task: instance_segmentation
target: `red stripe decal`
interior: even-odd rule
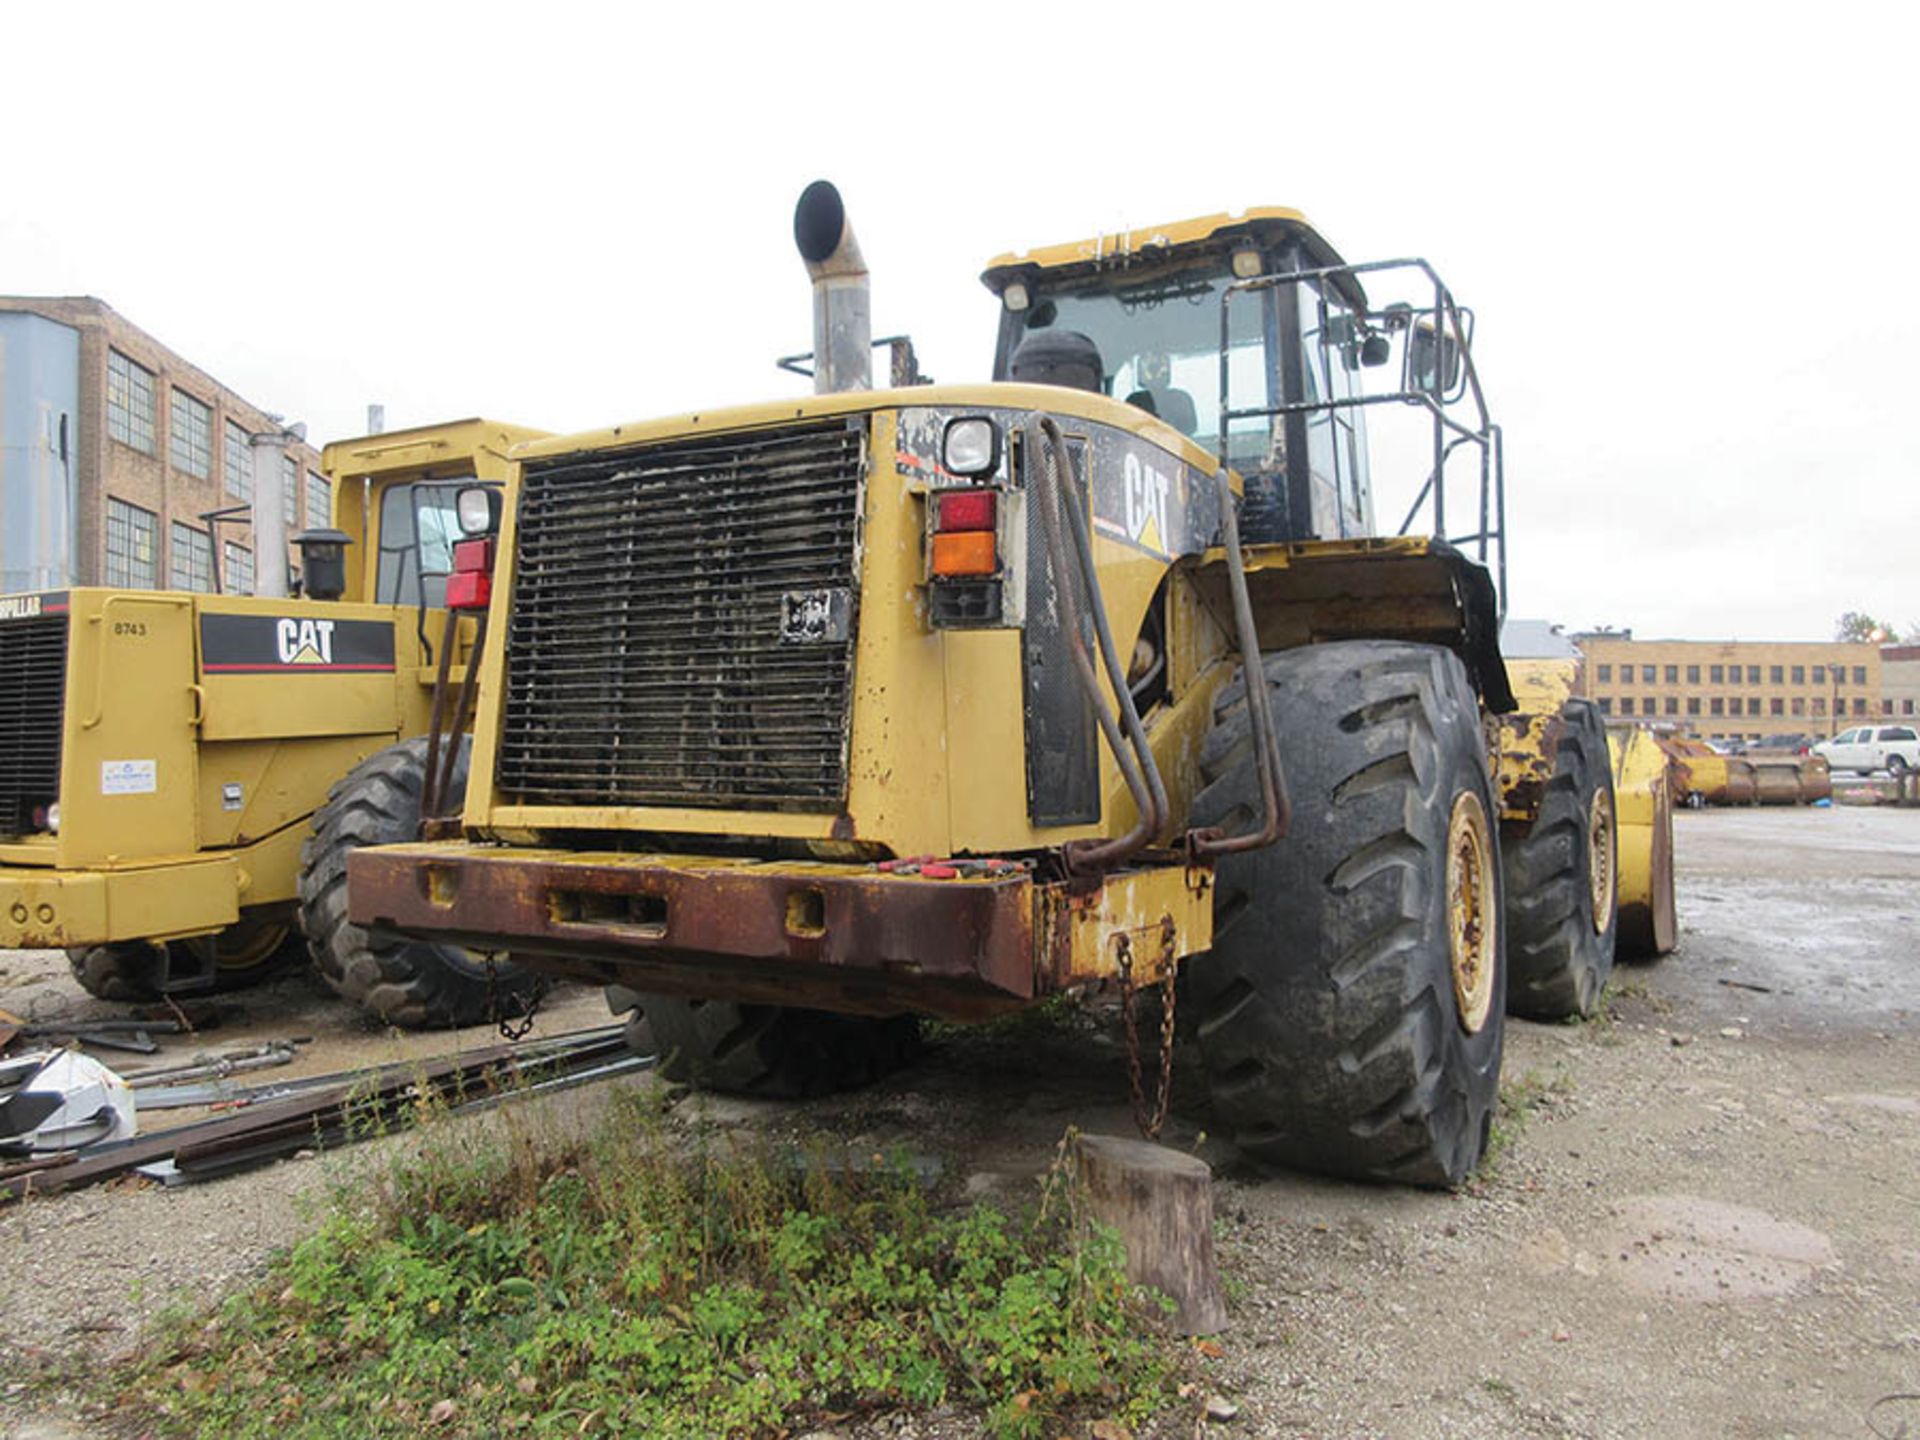
[[[390,673],[396,668],[391,664],[328,664],[310,663],[266,664],[209,662],[202,665],[203,671],[210,673],[292,673],[315,672]]]

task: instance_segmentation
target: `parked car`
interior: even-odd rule
[[[1797,755],[1811,754],[1817,738],[1805,732],[1771,733],[1756,743],[1746,747],[1746,753],[1763,752],[1773,752]]]
[[[1814,745],[1814,753],[1823,756],[1834,771],[1851,770],[1864,775],[1883,768],[1898,776],[1910,769],[1920,768],[1920,732],[1909,725],[1855,727]]]

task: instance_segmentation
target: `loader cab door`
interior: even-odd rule
[[[1373,516],[1368,474],[1364,408],[1348,403],[1360,396],[1360,348],[1351,308],[1314,280],[1283,287],[1282,307],[1292,311],[1289,338],[1297,336],[1297,348],[1290,347],[1298,372],[1285,382],[1289,398],[1324,407],[1290,418],[1288,483],[1296,520],[1304,519],[1312,539],[1351,538],[1373,534]]]

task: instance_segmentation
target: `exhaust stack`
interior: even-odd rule
[[[794,215],[794,239],[814,284],[813,344],[815,392],[821,394],[871,388],[871,323],[868,272],[848,220],[840,194],[832,183],[821,179],[810,184],[802,193]]]

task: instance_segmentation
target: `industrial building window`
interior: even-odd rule
[[[1852,680],[1855,685],[1863,685],[1867,684],[1866,669],[1864,666],[1854,666],[1852,672]]]
[[[1602,683],[1612,683],[1612,664],[1603,663],[1598,665],[1598,680]]]
[[[1770,683],[1777,685],[1784,683],[1784,666],[1774,665],[1769,667]]]
[[[1710,683],[1719,684],[1724,682],[1724,667],[1721,665],[1712,665],[1709,671]]]
[[[153,513],[109,496],[107,510],[106,545],[106,584],[126,588],[155,588],[157,583],[156,543],[157,521]]]
[[[1667,665],[1665,668],[1665,681],[1670,684],[1678,683],[1679,675],[1679,667],[1676,665]]]
[[[253,594],[254,574],[253,554],[249,548],[227,540],[224,544],[224,556],[225,586],[228,592],[234,594]]]
[[[1784,701],[1782,697],[1773,697],[1770,702],[1770,713],[1774,716],[1782,716],[1784,713]]]
[[[108,429],[112,438],[148,455],[155,454],[155,376],[119,352],[109,349],[107,372],[107,395]]]
[[[1801,665],[1793,665],[1791,669],[1791,683],[1798,685],[1806,683],[1805,678],[1805,667]]]
[[[1655,682],[1657,673],[1657,667],[1651,664],[1642,666],[1642,678],[1644,682],[1649,683]]]
[[[1747,667],[1747,683],[1756,685],[1760,683],[1761,677],[1761,671],[1759,665],[1751,665]]]
[[[1689,697],[1687,701],[1687,713],[1691,716],[1697,716],[1701,714],[1701,702],[1699,697]]]
[[[170,457],[174,467],[198,478],[208,478],[211,473],[211,408],[176,387],[171,393],[170,408]]]
[[[1806,715],[1805,701],[1803,697],[1793,697],[1791,703],[1791,713],[1795,716],[1802,716]]]
[[[1669,715],[1678,715],[1678,701],[1677,697],[1669,696],[1665,698],[1664,707],[1665,713]]]
[[[177,521],[170,524],[170,586],[175,589],[210,593],[213,589],[212,539],[205,531]]]
[[[1733,716],[1741,716],[1744,712],[1744,703],[1741,697],[1733,697],[1728,702],[1728,713]]]
[[[299,511],[299,465],[291,456],[283,456],[281,469],[284,519],[289,529],[297,523]]]
[[[1652,716],[1658,713],[1656,697],[1648,696],[1642,700],[1642,714]]]
[[[1633,697],[1622,697],[1620,702],[1621,708],[1621,714],[1629,716],[1635,714],[1635,701]]]
[[[307,472],[307,492],[306,523],[308,528],[318,529],[331,526],[331,492],[330,481],[312,472]]]
[[[1915,701],[1911,698],[1904,698],[1901,703],[1901,713],[1904,715],[1913,715],[1915,712]]]
[[[1604,715],[1610,715],[1613,711],[1613,703],[1611,697],[1601,697],[1598,701],[1600,712]]]
[[[1857,717],[1865,716],[1867,712],[1866,702],[1864,698],[1857,697],[1852,700],[1852,714]]]
[[[1714,716],[1722,716],[1725,712],[1725,707],[1723,699],[1719,697],[1715,697],[1710,700],[1710,714]]]
[[[1894,714],[1894,706],[1891,698],[1883,699],[1883,708],[1882,713],[1889,716]]]
[[[1816,716],[1825,716],[1826,712],[1826,700],[1821,697],[1815,697],[1812,703],[1812,713]]]
[[[223,462],[224,486],[227,495],[243,501],[250,500],[252,495],[251,439],[244,429],[229,420],[225,425]]]
[[[1687,666],[1686,673],[1687,683],[1692,684],[1698,684],[1700,681],[1700,668],[1697,664]]]

